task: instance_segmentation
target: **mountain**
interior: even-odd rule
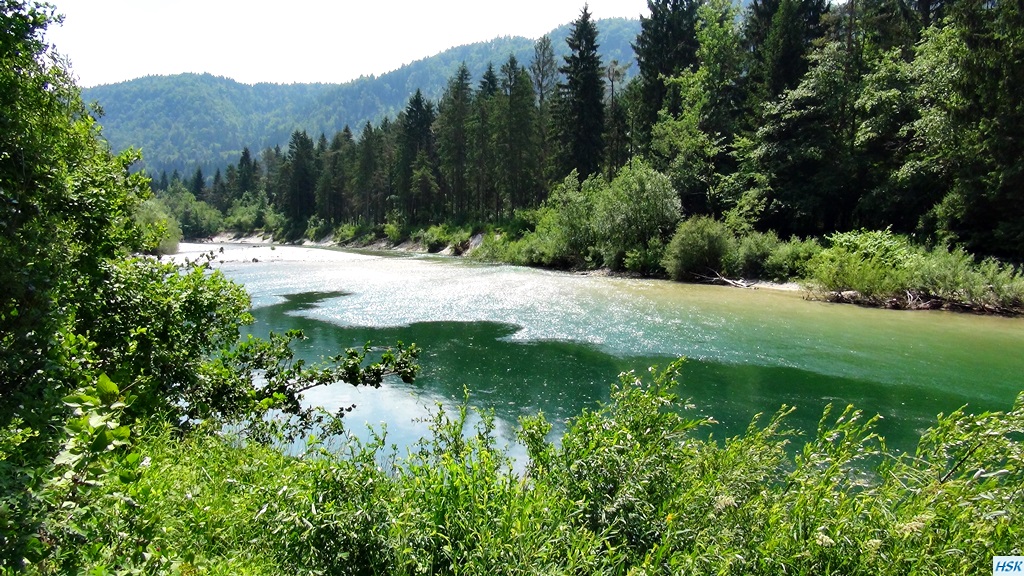
[[[535,40],[520,37],[504,37],[456,47],[379,76],[362,77],[344,84],[243,84],[230,79],[206,74],[183,74],[168,76],[150,76],[115,84],[83,89],[83,100],[100,104],[103,133],[115,151],[133,147],[143,150],[145,168],[153,174],[177,170],[184,176],[192,173],[198,165],[207,175],[230,162],[236,162],[245,145],[255,153],[260,149],[286,144],[292,131],[305,130],[312,135],[332,135],[347,125],[357,134],[367,122],[377,123],[386,117],[393,117],[407,105],[409,97],[419,88],[428,99],[436,101],[462,61],[466,63],[476,83],[490,62],[498,69],[512,54],[526,67],[532,59]],[[619,19],[597,20],[602,61],[636,62],[631,45],[640,30],[639,20]],[[558,62],[569,52],[565,40],[572,25],[566,24],[549,32]],[[636,73],[636,65],[627,70],[630,76]]]

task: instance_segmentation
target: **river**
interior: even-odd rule
[[[252,295],[257,336],[300,327],[309,338],[298,347],[302,358],[314,359],[371,341],[379,346],[401,341],[421,346],[421,374],[413,385],[390,380],[380,389],[359,389],[343,384],[309,392],[306,401],[332,409],[356,404],[345,423],[356,434],[365,435],[366,426],[386,427],[388,440],[402,454],[428,430],[422,418],[438,404],[454,407],[468,389],[470,405],[495,412],[499,440],[516,458],[523,453],[513,440],[518,418],[542,410],[560,434],[566,420],[608,398],[610,385],[621,371],[666,364],[679,355],[687,358],[678,393],[720,423],[710,430],[717,439],[742,433],[756,413],[772,414],[784,404],[798,407],[789,422],[797,429],[812,434],[826,403],[841,409],[850,404],[883,418],[878,427],[892,449],[912,451],[922,430],[934,423],[936,414],[967,406],[969,411],[1008,410],[1024,384],[1024,320],[940,312],[878,310],[804,300],[801,291],[753,290],[577,274],[478,263],[449,257],[228,244],[217,266],[226,276],[243,284]],[[182,245],[182,255],[192,255],[221,245]]]

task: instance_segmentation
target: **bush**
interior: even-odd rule
[[[398,244],[408,238],[409,234],[404,222],[399,218],[389,218],[387,222],[384,225],[384,234],[392,244]]]
[[[675,280],[692,280],[725,271],[726,265],[735,250],[735,239],[724,223],[702,216],[686,219],[680,224],[666,250],[662,265],[670,277]]]
[[[659,238],[651,238],[647,246],[626,252],[624,262],[624,266],[626,270],[646,275],[662,274],[663,270],[661,263],[665,253],[665,245]]]
[[[905,237],[895,235],[888,231],[868,231],[863,230],[834,234],[828,237],[830,246],[816,255],[808,265],[809,276],[821,289],[836,293],[853,291],[869,301],[888,299],[911,286],[910,267],[920,256]]]
[[[780,242],[766,260],[764,272],[767,277],[777,281],[784,281],[794,278],[805,278],[808,274],[808,264],[822,249],[821,245],[813,238],[802,240],[795,236],[786,242]]]
[[[327,237],[331,232],[332,228],[331,223],[327,222],[318,216],[311,216],[307,222],[306,229],[304,233],[305,238],[315,241],[320,241]]]
[[[181,230],[178,223],[169,213],[164,205],[158,199],[150,198],[140,205],[135,215],[135,219],[143,233],[144,238],[143,242],[147,252],[160,255],[172,254],[178,251],[178,246],[182,236]]]
[[[767,274],[767,263],[771,256],[779,248],[780,240],[774,232],[770,231],[766,233],[752,232],[739,238],[735,264],[729,268],[730,273],[747,278],[764,278]]]
[[[613,269],[622,268],[624,256],[630,252],[634,253],[633,261],[636,265],[635,256],[643,251],[647,251],[652,241],[659,242],[674,229],[680,217],[680,204],[679,197],[669,178],[639,160],[635,160],[622,168],[612,182],[597,189],[593,217],[593,226],[596,233],[595,245],[602,256],[605,265]]]
[[[344,243],[356,240],[366,235],[372,231],[370,227],[362,223],[345,223],[336,227],[333,232],[335,241],[339,243]]]

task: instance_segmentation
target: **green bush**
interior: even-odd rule
[[[809,277],[823,290],[834,293],[852,291],[858,293],[860,297],[874,302],[889,298],[910,287],[910,268],[921,256],[905,237],[895,235],[888,231],[868,231],[862,230],[828,235],[829,246],[816,255],[808,265]]]
[[[661,274],[663,270],[661,263],[665,253],[665,245],[659,238],[651,238],[646,246],[636,249],[627,251],[624,260],[624,268],[629,271],[639,273],[645,275],[654,275]]]
[[[596,236],[594,245],[601,254],[605,266],[615,269],[623,267],[625,254],[634,252],[634,266],[638,254],[649,250],[652,241],[659,242],[674,229],[680,217],[680,205],[679,196],[668,177],[655,170],[640,160],[634,160],[621,169],[611,183],[596,188],[592,218],[593,226]]]
[[[767,275],[768,267],[768,262],[772,255],[779,247],[780,241],[777,235],[771,231],[766,233],[752,232],[741,237],[738,242],[735,264],[729,267],[729,273],[747,278],[763,278]]]
[[[678,227],[666,250],[662,265],[670,277],[675,280],[691,280],[726,272],[726,266],[735,250],[735,239],[724,223],[702,216],[697,216],[683,221]]]
[[[765,261],[764,272],[767,277],[777,281],[784,281],[795,278],[805,278],[808,273],[808,264],[822,249],[821,245],[813,238],[802,240],[795,236],[786,242],[780,242]]]
[[[694,415],[694,407],[674,394],[680,363],[646,377],[626,372],[612,388],[609,401],[571,418],[559,443],[547,439],[551,426],[541,414],[522,418],[519,436],[529,455],[523,473],[514,472],[507,454],[495,445],[493,415],[461,407],[436,411],[427,421],[430,432],[403,460],[386,454],[382,434],[363,444],[346,434],[329,444],[311,438],[303,454],[291,458],[274,448],[213,433],[214,426],[181,437],[165,427],[142,433],[116,473],[90,488],[89,506],[55,518],[74,518],[76,533],[59,524],[46,525],[59,539],[47,562],[31,566],[39,571],[144,572],[383,574],[550,574],[667,573],[749,575],[804,574],[828,575],[979,574],[990,568],[993,551],[1015,552],[1024,534],[1022,515],[1024,393],[1007,413],[949,413],[924,433],[914,455],[891,454],[875,431],[876,420],[849,407],[841,412],[826,408],[816,431],[794,448],[795,433],[786,426],[787,406],[767,419],[755,418],[745,433],[719,441],[709,437],[713,419]],[[20,440],[0,444],[0,453]]]
[[[307,221],[306,229],[303,236],[309,240],[318,241],[325,239],[332,231],[332,224],[315,215]]]
[[[165,206],[158,199],[150,198],[143,202],[139,207],[135,215],[135,220],[144,234],[144,243],[147,252],[162,255],[172,254],[178,251],[179,242],[183,236],[178,223],[169,213]]]
[[[343,243],[351,242],[357,240],[366,235],[372,232],[371,227],[362,223],[353,223],[351,222],[342,224],[336,227],[333,232],[334,238],[336,242]]]
[[[384,224],[384,228],[383,230],[385,235],[392,244],[398,244],[408,238],[408,232],[403,224],[399,222],[393,222],[389,221]]]

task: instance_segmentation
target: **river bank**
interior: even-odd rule
[[[450,245],[439,251],[430,251],[423,244],[406,240],[396,245],[384,238],[368,243],[353,242],[339,243],[329,238],[318,242],[305,239],[298,243],[280,243],[275,241],[271,235],[253,234],[244,235],[221,233],[211,238],[182,243],[178,254],[190,254],[193,258],[210,250],[203,248],[210,245],[225,244],[244,246],[244,250],[217,254],[220,261],[241,262],[299,261],[320,262],[339,258],[340,250],[352,250],[369,252],[427,254],[460,258],[470,257],[483,241],[483,235],[479,234],[472,237],[465,247],[458,249]],[[796,282],[778,282],[761,279],[753,279],[736,282],[716,282],[720,284],[756,290],[761,289],[789,292],[809,292],[807,288]],[[639,279],[656,279],[634,273],[615,271],[605,268],[590,270],[558,270],[568,274]],[[278,246],[295,250],[288,252],[276,252]]]

